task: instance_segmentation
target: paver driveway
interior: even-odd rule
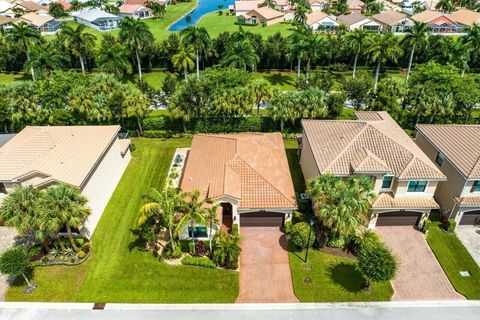
[[[455,232],[457,236],[470,254],[480,267],[480,226],[461,225],[456,227]]]
[[[374,230],[392,250],[393,254],[399,259],[399,269],[396,277],[392,282],[395,292],[391,300],[443,300],[464,299],[464,297],[456,292],[445,274],[426,241],[424,234],[410,227],[392,227],[378,227]]]
[[[299,302],[294,294],[290,270],[287,248],[287,243],[285,235],[278,228],[270,227],[241,227],[240,231],[242,239],[241,246],[242,250],[240,260],[240,292],[237,302],[244,303],[288,302]]]

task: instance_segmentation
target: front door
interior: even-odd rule
[[[230,231],[232,227],[233,219],[233,214],[232,205],[229,203],[221,203],[222,211],[222,225],[226,227],[228,231]]]

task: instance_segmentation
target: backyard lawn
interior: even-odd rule
[[[444,232],[436,225],[430,228],[427,237],[427,241],[446,274],[456,291],[462,294],[468,299],[480,300],[480,268],[457,237],[453,234],[448,234]],[[460,275],[460,271],[468,271],[471,276],[469,277],[463,277]]]
[[[238,293],[238,273],[230,271],[208,269],[199,267],[181,266],[170,266],[160,261],[150,253],[140,251],[134,247],[136,237],[133,233],[135,226],[142,195],[152,187],[161,188],[164,183],[167,171],[176,147],[190,145],[190,139],[173,139],[165,141],[158,139],[133,139],[134,148],[132,160],[113,195],[92,238],[92,255],[87,262],[79,266],[49,267],[35,268],[34,281],[38,283],[38,288],[34,293],[27,295],[22,292],[22,286],[17,283],[8,290],[6,301],[111,302],[154,303],[219,302],[234,302]]]

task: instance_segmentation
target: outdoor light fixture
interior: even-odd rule
[[[309,224],[310,222],[310,230],[307,243],[307,247],[304,262],[306,263],[308,258],[308,254],[310,245],[309,245],[311,237],[313,227],[315,223],[314,219],[310,219]]]

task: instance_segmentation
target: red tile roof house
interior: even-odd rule
[[[448,14],[444,14],[440,12],[426,10],[415,15],[411,16],[411,19],[418,22],[423,22],[429,26],[432,34],[444,34],[461,33],[466,26],[456,22],[450,18]]]
[[[143,19],[150,18],[152,15],[152,10],[147,7],[144,6],[139,4],[124,4],[119,7],[119,16],[124,17],[129,16],[136,19]]]
[[[221,211],[217,218],[224,229],[230,229],[234,223],[243,226],[263,226],[280,227],[286,221],[291,219],[291,212],[297,209],[295,194],[282,137],[280,133],[249,133],[232,135],[212,135],[198,134],[194,136],[192,144],[187,156],[186,162],[182,176],[180,186],[183,191],[188,192],[199,190],[202,196],[212,198],[221,205]],[[181,240],[189,237],[187,229],[180,236]],[[203,230],[203,237],[208,236],[205,226],[197,226]]]
[[[339,177],[356,176],[366,176],[371,177],[373,184],[373,189],[377,196],[373,202],[369,228],[380,226],[421,226],[432,210],[440,208],[433,197],[439,182],[447,180],[445,176],[393,119],[385,112],[356,112],[357,120],[344,121],[336,120],[302,120],[303,132],[300,163],[306,180],[324,174],[332,174]]]
[[[112,126],[52,126],[44,127],[28,126],[0,147],[0,199],[10,193],[16,185],[32,185],[40,190],[59,183],[65,183],[79,188],[88,199],[88,204],[92,212],[81,231],[87,235],[93,233],[109,200],[130,160],[130,139],[119,139],[120,126]]]
[[[431,160],[435,162],[438,167],[447,177],[447,181],[441,182],[435,193],[435,197],[440,205],[443,212],[456,220],[457,225],[480,225],[480,125],[441,125],[419,124],[416,128],[417,130],[416,143]]]

